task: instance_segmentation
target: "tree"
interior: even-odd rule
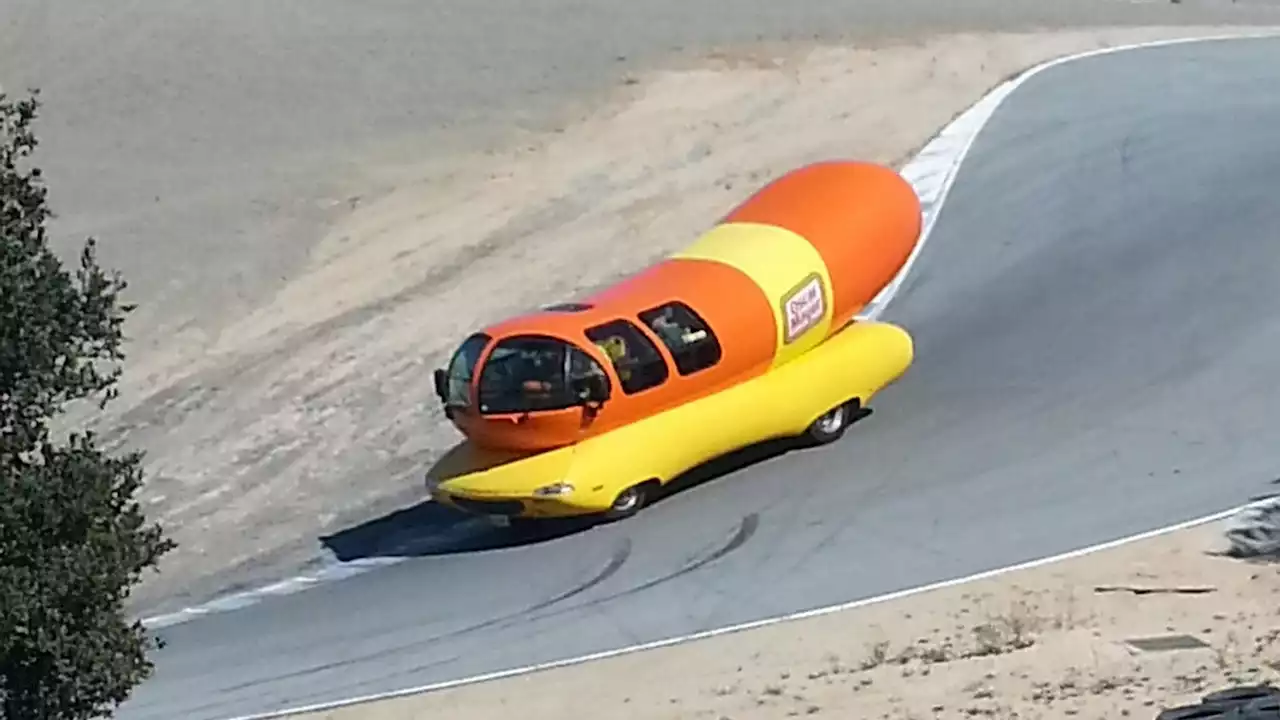
[[[46,224],[51,217],[43,175],[30,161],[38,142],[31,126],[39,109],[38,90],[17,101],[0,92],[0,720],[77,720],[109,716],[153,670],[148,654],[155,645],[140,622],[128,620],[124,605],[132,587],[174,546],[158,525],[148,523],[135,496],[143,481],[141,452],[111,456],[98,447],[93,432],[55,432],[54,426],[73,403],[94,402],[100,410],[114,397],[124,357],[122,323],[133,307],[120,300],[127,283],[116,273],[107,273],[97,264],[95,240],[86,240],[73,273],[48,246]]]

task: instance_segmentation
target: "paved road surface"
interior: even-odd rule
[[[1278,471],[1273,428],[1280,424],[1280,393],[1273,381],[1280,358],[1280,262],[1279,145],[1272,140],[1280,121],[1280,41],[1251,40],[1144,50],[1071,63],[1042,73],[1014,95],[980,137],[955,186],[929,247],[886,319],[906,325],[918,339],[918,361],[906,380],[878,397],[877,413],[836,446],[778,456],[695,487],[627,522],[514,549],[425,557],[289,597],[167,629],[157,675],[120,714],[121,720],[217,718],[380,691],[580,654],[872,595],[1043,556],[1224,509],[1266,490]]]

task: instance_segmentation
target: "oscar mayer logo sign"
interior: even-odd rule
[[[820,275],[814,272],[783,298],[781,310],[785,323],[784,343],[792,343],[807,331],[819,324],[825,315],[826,309],[824,286]]]

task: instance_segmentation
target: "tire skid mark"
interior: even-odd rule
[[[591,578],[560,593],[515,612],[502,615],[453,630],[354,657],[349,657],[287,673],[260,678],[221,688],[221,692],[233,692],[265,684],[302,677],[378,658],[382,658],[418,648],[422,646],[450,639],[492,627],[501,627],[518,622],[527,616],[570,599],[604,582],[618,572],[630,557],[633,545],[629,538],[623,538],[605,566]],[[433,662],[433,666],[443,663]]]
[[[522,623],[531,623],[549,620],[572,613],[578,613],[590,610],[619,599],[635,595],[654,588],[678,578],[693,573],[738,550],[750,540],[758,530],[760,518],[758,513],[751,513],[744,516],[728,539],[710,552],[686,563],[674,571],[636,585],[572,606],[558,608],[550,612],[505,621],[497,629],[507,629]],[[535,637],[548,633],[549,627],[531,629],[527,637]]]
[[[693,573],[727,556],[744,546],[758,531],[760,519],[758,513],[750,513],[744,517],[728,540],[710,553],[687,563],[676,570],[634,586],[575,605],[557,609],[551,612],[529,618],[529,620],[544,620],[573,612],[578,612],[623,598],[633,596],[686,575]]]

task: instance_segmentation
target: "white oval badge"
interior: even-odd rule
[[[819,324],[824,317],[826,309],[824,289],[821,276],[815,272],[784,298],[782,308],[786,326],[785,343],[793,342],[807,331]]]

